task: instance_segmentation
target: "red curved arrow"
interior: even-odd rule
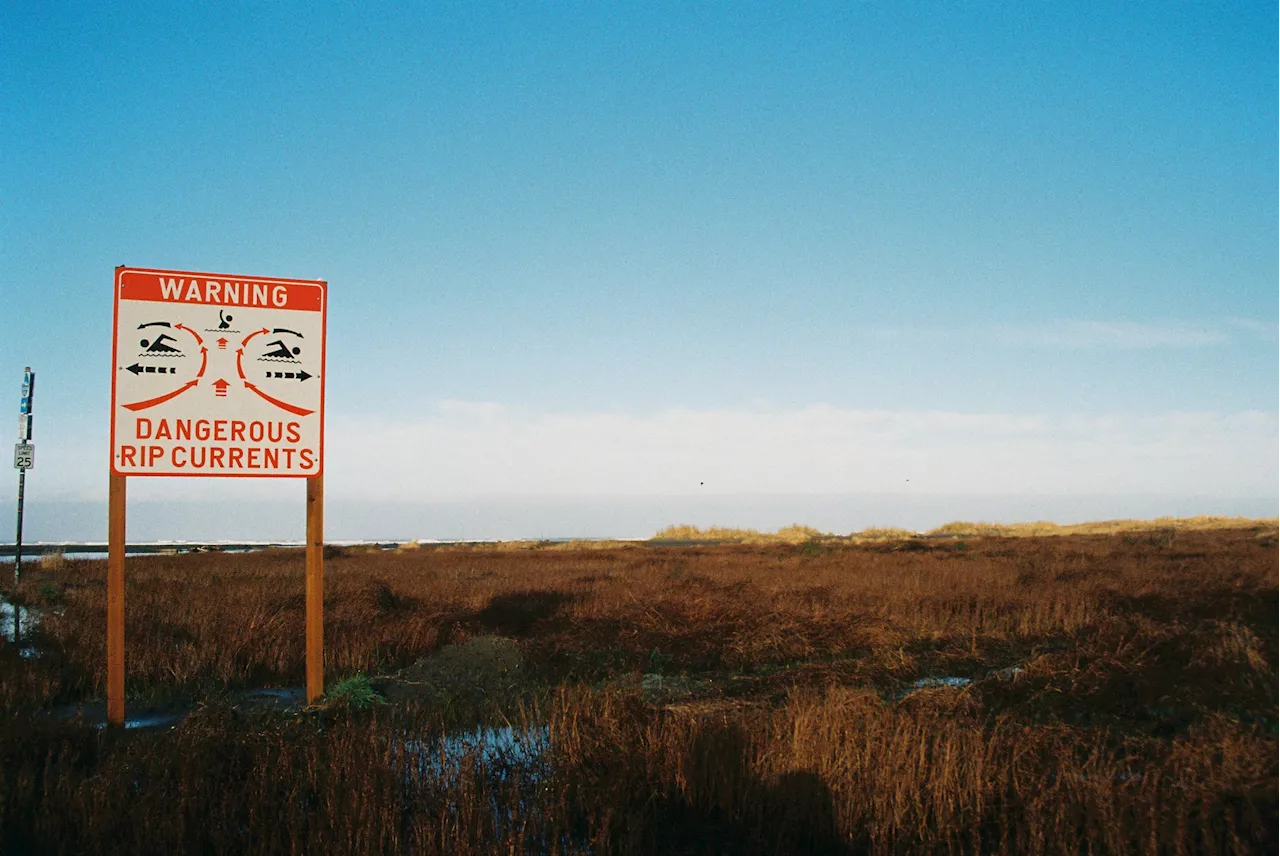
[[[193,330],[180,323],[176,323],[174,327],[188,332],[196,338],[198,344],[203,345],[203,339]]]
[[[237,368],[239,376],[242,380],[247,380],[246,376],[243,370],[241,361],[244,350],[239,348],[236,352],[237,358]]]
[[[123,407],[132,411],[138,411],[155,406],[178,396],[198,384],[198,380],[193,380],[176,390],[161,396],[147,400],[129,404],[124,404]]]
[[[252,391],[267,401],[282,409],[300,416],[307,416],[315,411],[302,408],[283,402],[268,395],[246,380],[244,385]]]
[[[197,380],[202,377],[206,369],[207,363],[207,348],[201,347],[202,360],[202,364],[195,378]]]
[[[267,328],[262,328],[264,329],[254,331],[242,340],[242,347],[246,345],[254,336],[262,334],[267,334],[271,331]]]

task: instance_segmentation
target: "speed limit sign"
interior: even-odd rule
[[[15,445],[14,454],[14,467],[21,470],[34,469],[34,444],[20,442]]]

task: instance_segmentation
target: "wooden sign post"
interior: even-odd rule
[[[306,509],[307,513],[306,530],[305,610],[306,614],[306,695],[308,703],[315,703],[323,694],[323,476],[316,476],[306,480]]]
[[[292,477],[306,479],[306,694],[309,703],[323,696],[323,448],[327,282],[127,268],[119,267],[115,279],[107,596],[107,719],[114,727],[125,724],[125,618],[126,478],[134,476]]]
[[[110,474],[109,479],[109,531],[107,581],[107,720],[110,725],[123,726],[125,721],[124,689],[125,685],[124,649],[125,639],[124,613],[125,599],[126,494],[126,477]]]

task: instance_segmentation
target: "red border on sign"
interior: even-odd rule
[[[115,269],[113,284],[113,310],[111,376],[110,443],[109,453],[111,474],[122,477],[250,478],[311,478],[323,474],[325,457],[325,400],[327,373],[327,282],[323,280],[306,280],[205,272],[168,270],[120,266]],[[320,289],[321,337],[322,342],[320,371],[319,452],[316,471],[308,473],[288,474],[258,474],[247,472],[198,473],[186,472],[130,472],[117,470],[115,458],[115,439],[117,396],[117,355],[119,306],[124,276],[131,273],[146,274],[176,278],[276,284]],[[287,307],[283,309],[297,311],[306,307]]]

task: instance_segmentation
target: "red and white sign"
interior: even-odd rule
[[[327,286],[325,282],[120,267],[115,276],[111,420],[112,472],[122,476],[308,477],[322,474]]]

